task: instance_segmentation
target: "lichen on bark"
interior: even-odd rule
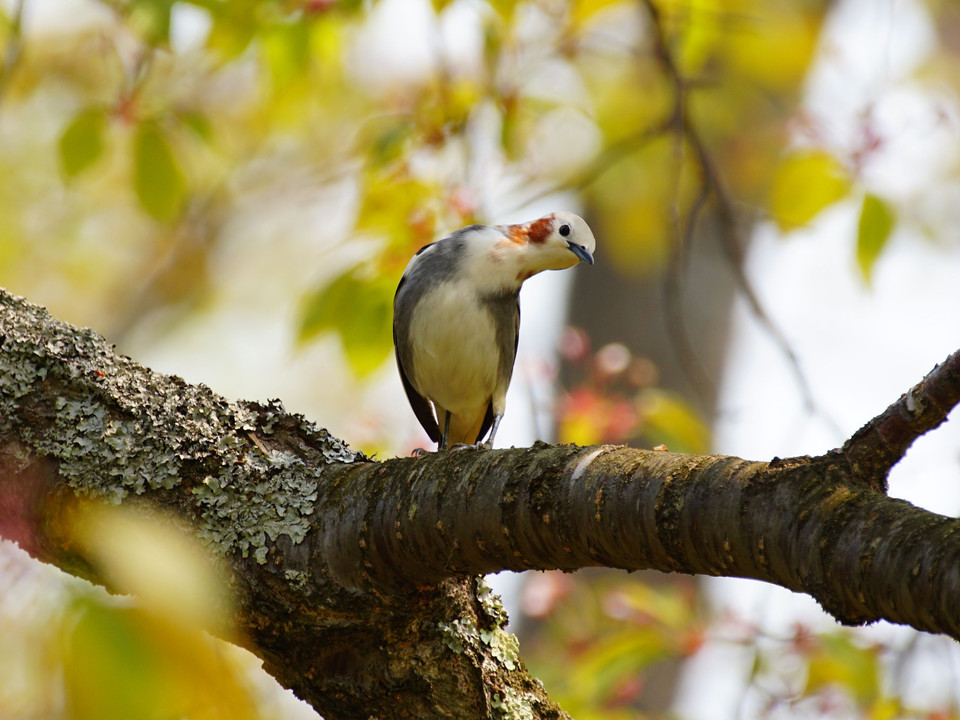
[[[277,423],[294,417],[304,435],[318,440],[324,462],[353,462],[362,456],[300,416],[288,416],[279,400],[268,403],[228,402],[203,385],[190,385],[178,377],[153,373],[116,352],[91,330],[79,330],[52,318],[43,309],[5,293],[0,338],[0,432],[15,432],[20,445],[38,455],[54,460],[61,480],[78,494],[118,504],[128,497],[188,484],[199,507],[198,535],[218,554],[252,555],[259,562],[266,562],[267,542],[286,534],[295,544],[302,540],[308,530],[323,462],[306,461],[287,448],[267,448]],[[46,417],[42,433],[13,419],[27,414]]]

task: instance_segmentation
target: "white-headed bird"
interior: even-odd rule
[[[454,444],[479,444],[489,430],[486,446],[491,447],[505,408],[505,399],[515,360],[520,324],[519,292],[523,282],[540,271],[566,269],[582,261],[592,264],[596,241],[586,221],[571,212],[556,212],[526,224],[498,226],[471,225],[419,250],[405,269],[395,294],[393,329],[396,357],[404,388],[416,416],[428,435],[443,449]]]

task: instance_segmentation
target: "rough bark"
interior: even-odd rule
[[[524,667],[498,602],[474,576],[503,569],[573,569],[597,566],[750,577],[810,594],[841,623],[857,624],[884,619],[960,638],[960,523],[884,495],[884,477],[914,439],[939,424],[960,398],[960,350],[835,452],[822,456],[755,462],[724,456],[690,456],[609,446],[586,448],[538,444],[529,449],[468,450],[374,463],[278,403],[227,402],[208,389],[149,371],[117,353],[95,334],[54,320],[43,310],[0,290],[0,532],[41,559],[103,584],[106,580],[62,533],[57,518],[78,496],[169,510],[232,566],[238,625],[271,673],[328,718],[564,716]]]

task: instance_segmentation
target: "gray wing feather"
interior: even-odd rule
[[[516,356],[519,338],[520,314],[519,293],[486,298],[488,308],[494,318],[494,323],[497,330],[497,343],[499,347],[500,357],[498,373],[505,385],[509,385]],[[494,418],[492,402],[488,407],[478,435],[474,442],[479,442],[491,428]]]
[[[402,383],[412,409],[421,425],[433,442],[440,442],[441,434],[431,404],[413,386],[409,378],[405,365],[404,356],[406,356],[406,363],[412,366],[412,355],[408,331],[410,318],[410,311],[408,299],[400,296],[406,282],[407,278],[403,277],[400,282],[395,295],[394,308],[393,337],[397,364]]]

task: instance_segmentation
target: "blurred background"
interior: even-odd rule
[[[430,445],[407,405],[393,362],[390,330],[393,290],[409,257],[421,246],[465,224],[521,222],[560,208],[584,214],[598,239],[596,266],[534,277],[523,289],[521,347],[498,445],[526,445],[537,439],[733,454],[752,459],[819,453],[838,445],[960,345],[960,6],[948,0],[150,0],[0,0],[0,284],[73,323],[93,328],[139,362],[234,398],[279,399],[361,450],[384,459]],[[960,718],[960,654],[954,641],[884,624],[842,630],[807,597],[747,581],[591,571],[496,576],[527,663],[563,707],[578,718]],[[77,521],[77,536],[139,600],[117,599],[32,561],[12,543],[0,542],[0,718],[308,718],[316,716],[259,670],[257,658],[193,629],[210,623],[218,575],[167,525],[92,509]],[[891,476],[891,494],[945,515],[960,514],[960,430],[954,422],[921,439]]]

